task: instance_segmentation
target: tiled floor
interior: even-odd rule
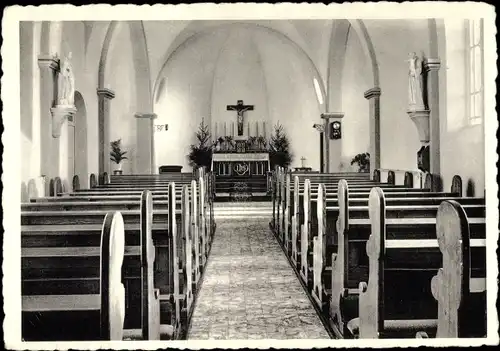
[[[258,204],[254,214],[252,207],[247,204],[239,209],[233,203],[216,207],[217,229],[205,277],[193,316],[191,328],[188,339],[308,339],[319,338],[328,339],[328,335],[268,226],[271,210],[268,204]],[[244,211],[246,216],[240,215]],[[267,212],[266,217],[261,214]]]

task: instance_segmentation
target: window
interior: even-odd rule
[[[318,100],[319,104],[322,105],[323,103],[323,98],[322,94],[321,89],[318,82],[316,78],[314,78],[313,82],[316,93]]]
[[[468,98],[468,125],[474,125],[481,124],[483,119],[484,111],[484,95],[483,82],[484,78],[483,59],[483,19],[475,19],[467,21],[467,36],[466,40],[467,60],[467,68],[468,72],[467,76]]]

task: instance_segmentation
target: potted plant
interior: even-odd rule
[[[283,130],[283,126],[278,123],[274,128],[274,135],[272,135],[269,144],[269,156],[271,165],[271,169],[273,169],[277,166],[280,166],[286,168],[291,164],[293,157],[289,150],[289,146],[290,147],[288,138]]]
[[[210,134],[208,126],[204,124],[204,118],[200,124],[198,132],[196,134],[196,138],[199,140],[197,145],[192,144],[190,147],[190,152],[188,156],[189,164],[194,168],[201,167],[205,166],[207,170],[211,170],[211,166],[213,150],[219,141],[212,142],[211,144],[210,139]]]
[[[359,170],[358,168],[358,172],[362,172],[365,173],[370,171],[370,154],[368,153],[360,153],[355,156],[351,161],[351,165],[356,164],[358,164]]]
[[[117,164],[117,169],[116,169],[112,172],[117,175],[122,174],[122,164],[121,162],[126,159],[129,159],[124,155],[128,152],[126,151],[122,151],[121,148],[121,139],[116,140],[110,143],[111,146],[110,159]]]

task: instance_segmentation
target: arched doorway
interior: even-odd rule
[[[87,129],[87,113],[84,99],[80,92],[76,91],[75,90],[74,101],[77,111],[74,116],[72,122],[70,121],[68,125],[69,128],[68,133],[68,181],[70,185],[74,175],[78,175],[80,179],[80,183],[84,188],[88,181],[88,164]]]

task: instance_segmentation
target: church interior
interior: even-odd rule
[[[20,253],[21,337],[23,341],[326,339],[389,339],[482,338],[490,334],[486,271],[486,196],[487,171],[486,124],[497,119],[486,100],[495,95],[492,77],[485,73],[490,49],[487,23],[481,18],[425,18],[417,19],[323,19],[67,21],[19,21],[20,125]]]

